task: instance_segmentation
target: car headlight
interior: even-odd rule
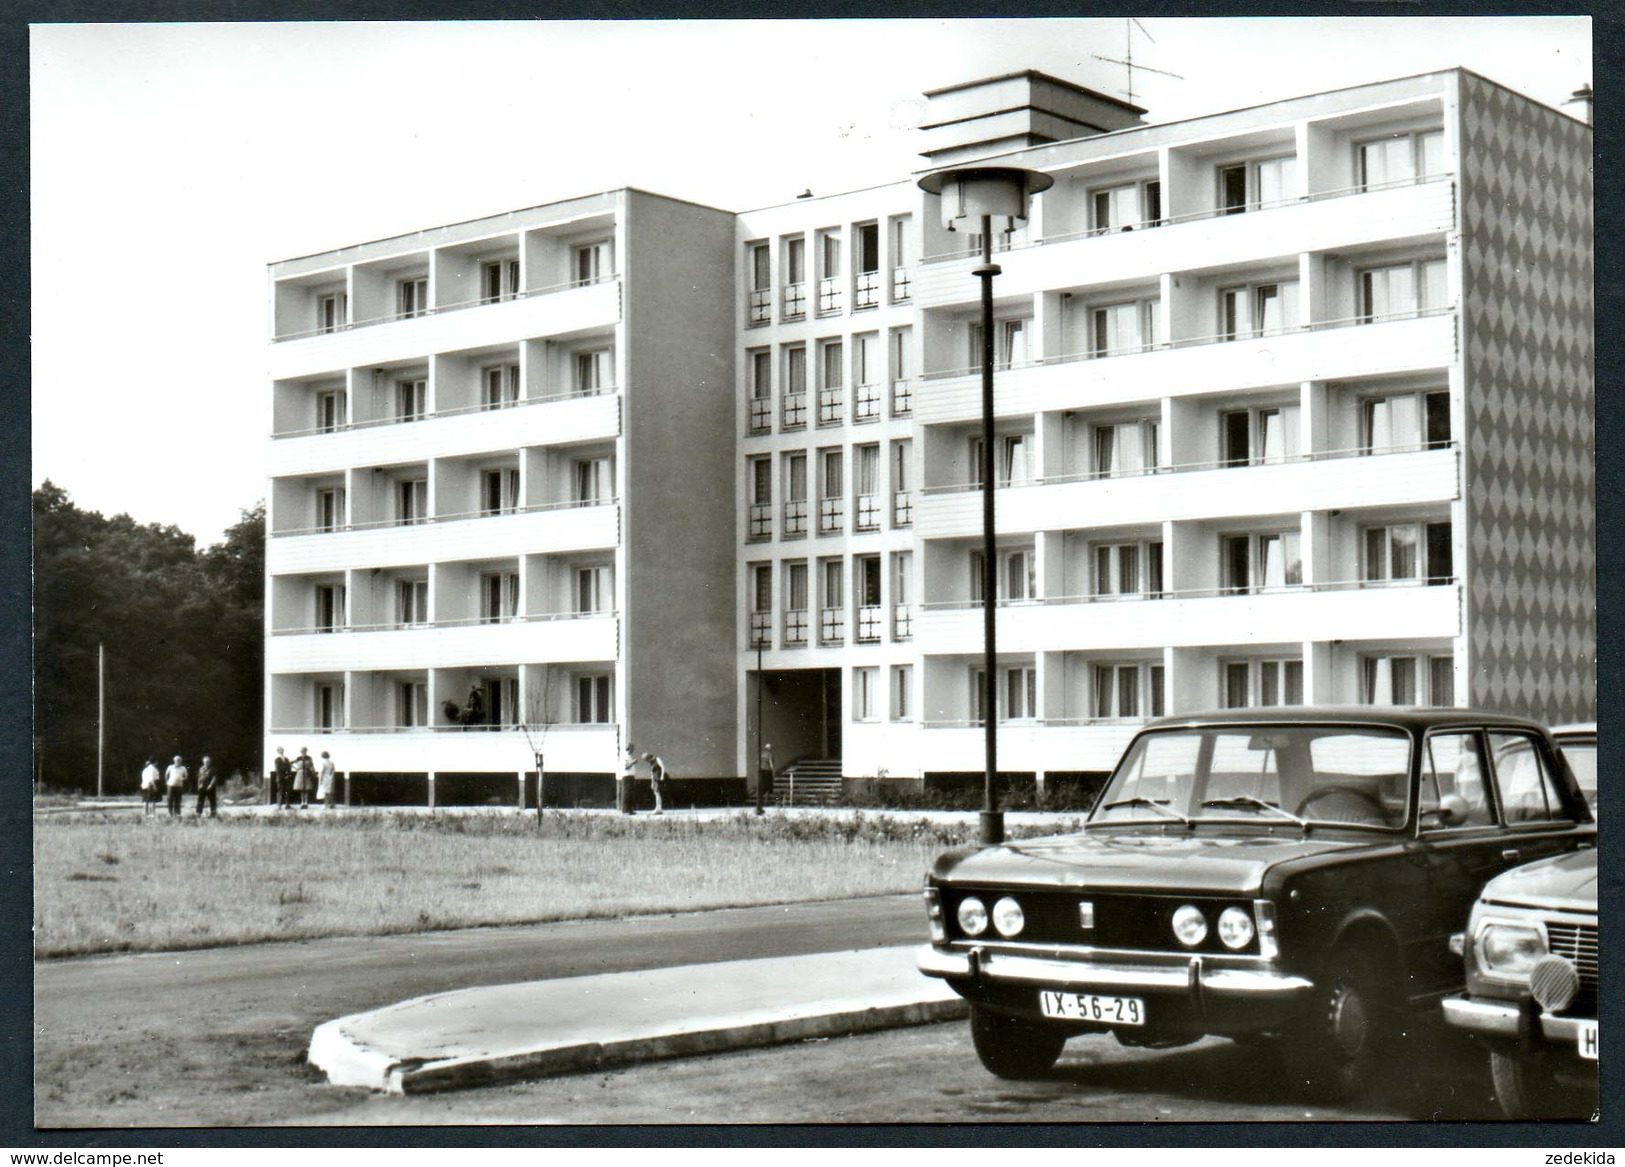
[[[1194,947],[1201,944],[1208,934],[1208,925],[1205,917],[1200,908],[1187,904],[1179,907],[1173,912],[1172,923],[1173,931],[1180,942],[1188,947]]]
[[[1224,909],[1218,919],[1217,928],[1220,939],[1227,948],[1234,950],[1246,948],[1251,942],[1255,933],[1254,923],[1249,912],[1240,906],[1231,906]]]
[[[992,914],[993,925],[1000,935],[1009,938],[1015,937],[1023,930],[1025,922],[1023,911],[1018,902],[1009,896],[1002,897],[995,903]]]
[[[1501,977],[1524,979],[1537,962],[1548,953],[1545,935],[1541,929],[1525,924],[1491,921],[1484,924],[1479,931],[1476,944],[1478,960],[1482,971]]]
[[[986,930],[989,922],[986,906],[980,899],[974,896],[968,896],[960,902],[957,912],[957,920],[962,931],[969,936],[979,936]]]

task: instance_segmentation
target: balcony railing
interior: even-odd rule
[[[855,405],[854,420],[861,423],[879,420],[881,413],[881,396],[879,384],[863,384],[855,387]]]
[[[769,503],[750,504],[748,519],[748,538],[753,541],[771,540],[772,534],[773,505]]]
[[[865,493],[855,496],[855,530],[860,531],[879,531],[881,524],[879,493]]]
[[[272,537],[296,536],[388,528],[397,526],[435,524],[473,519],[511,517],[515,515],[616,505],[618,497],[600,499],[559,501],[515,507],[510,511],[492,514],[483,510],[427,516],[397,517],[339,524],[329,524],[272,530]]]
[[[883,629],[883,608],[878,605],[864,605],[858,607],[856,615],[856,641],[860,643],[876,643],[882,639]]]
[[[845,611],[843,607],[824,607],[820,613],[820,644],[839,644],[845,641]]]
[[[566,283],[508,293],[496,300],[482,296],[475,299],[390,313],[385,315],[321,326],[305,330],[275,335],[272,341],[277,342],[342,332],[409,319],[449,313],[500,302],[545,296],[596,284],[618,280],[617,273],[588,279],[574,279]]]
[[[819,499],[819,534],[824,535],[838,533],[844,529],[844,516],[845,512],[844,499],[837,497]]]
[[[892,521],[894,527],[902,527],[912,525],[913,492],[909,490],[900,490],[893,493],[893,516]]]
[[[762,433],[771,431],[773,408],[771,398],[759,397],[750,399],[749,428],[752,433]]]
[[[820,388],[818,395],[818,425],[825,426],[841,424],[844,419],[844,405],[845,399],[844,386]]]
[[[895,379],[892,383],[892,412],[895,417],[909,414],[912,410],[912,399],[913,393],[911,379]]]
[[[881,277],[878,271],[861,272],[856,275],[854,290],[854,310],[860,310],[878,307],[880,300]]]
[[[818,302],[817,311],[820,315],[833,313],[841,311],[841,299],[842,291],[839,277],[823,277],[818,282]]]
[[[1365,590],[1448,586],[1458,582],[1457,577],[1439,577],[1387,580],[1343,580],[1277,585],[1233,585],[1214,588],[1141,591],[1103,594],[1090,593],[996,601],[996,607],[1045,605],[1050,606],[1173,600],[1360,591]],[[971,610],[981,608],[981,599],[929,601],[922,606],[929,611]]]
[[[787,500],[784,505],[784,538],[803,536],[807,533],[807,504],[805,499]]]
[[[804,317],[806,313],[806,286],[804,282],[787,283],[783,288],[782,303],[782,316],[787,319]]]
[[[795,646],[803,646],[807,643],[808,627],[808,609],[787,609],[784,615],[783,643],[786,647]]]
[[[898,603],[893,606],[893,638],[898,641],[912,639],[912,605],[908,603]]]
[[[783,395],[781,417],[781,427],[787,430],[805,428],[807,421],[807,401],[805,392],[788,392]]]
[[[773,616],[771,611],[752,611],[750,615],[750,632],[749,647],[753,650],[759,648],[769,650],[772,646],[772,632]]]
[[[277,726],[268,731],[275,736],[292,737],[321,734],[355,734],[376,735],[461,733],[477,730],[519,732],[524,728],[520,723],[504,723],[497,725],[484,724],[475,726],[454,724],[408,725],[376,725],[322,728],[306,726]],[[565,732],[589,730],[610,731],[618,728],[614,722],[549,722],[546,727],[549,732]]]
[[[270,633],[274,637],[309,635],[328,632],[341,633],[370,633],[468,627],[489,624],[523,624],[543,622],[608,619],[618,615],[614,610],[585,612],[548,612],[494,616],[486,615],[435,620],[397,621],[340,625],[329,628],[311,627],[273,628]]]
[[[894,302],[902,302],[911,299],[912,284],[911,269],[907,267],[893,267],[892,272],[892,298]]]
[[[276,439],[345,432],[387,426],[421,422],[427,420],[532,406],[569,400],[618,394],[618,387],[607,386],[597,388],[550,394],[497,403],[481,403],[431,411],[419,411],[404,415],[339,423],[328,422],[304,429],[278,431],[272,434]]]
[[[771,314],[773,294],[771,288],[754,289],[749,292],[747,315],[747,324],[753,326],[771,323]]]

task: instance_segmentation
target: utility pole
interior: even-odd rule
[[[104,796],[105,714],[105,655],[103,642],[98,642],[98,731],[97,754],[97,795],[99,799]]]

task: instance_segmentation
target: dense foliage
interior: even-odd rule
[[[199,552],[192,536],[171,525],[139,524],[123,513],[110,518],[77,508],[64,490],[47,481],[33,495],[34,575],[35,781],[46,787],[94,791],[97,780],[98,643],[104,647],[106,684],[105,787],[108,794],[135,791],[144,760],[182,754],[193,767],[204,752],[226,771],[258,772],[262,712],[264,507],[246,511],[222,542]]]

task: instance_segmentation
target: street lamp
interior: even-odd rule
[[[929,173],[918,180],[920,189],[940,196],[944,226],[952,232],[961,220],[979,221],[982,246],[981,264],[972,271],[981,281],[982,456],[981,475],[983,511],[984,719],[985,749],[984,803],[980,816],[981,842],[987,846],[1004,840],[1004,820],[997,793],[996,579],[994,500],[995,489],[993,279],[1002,270],[992,262],[992,220],[1005,219],[1005,231],[1014,229],[1014,219],[1026,219],[1030,196],[1052,187],[1053,179],[1045,174],[1016,167],[968,167]]]

